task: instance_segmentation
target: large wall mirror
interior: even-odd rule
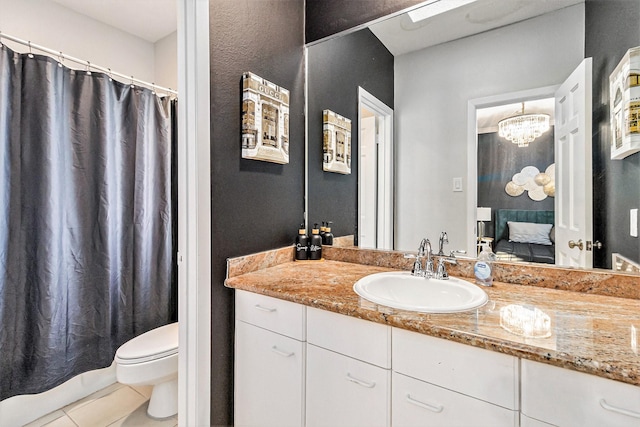
[[[554,137],[558,132],[555,99],[560,88],[586,61],[590,31],[602,31],[617,15],[601,10],[589,14],[590,0],[526,1],[468,0],[453,2],[426,2],[412,9],[421,16],[398,13],[355,30],[308,45],[308,121],[307,210],[309,223],[333,220],[335,235],[358,235],[359,162],[359,87],[365,90],[393,110],[393,204],[394,224],[393,250],[414,251],[424,236],[436,243],[443,230],[449,235],[445,252],[461,249],[476,255],[478,231],[478,207],[491,207],[484,236],[495,238],[501,221],[552,222],[558,219],[544,219],[497,212],[505,208],[520,211],[557,211],[562,195],[531,188],[516,196],[506,188],[516,174],[531,172],[530,165],[540,173],[551,172],[551,178],[561,180],[556,158]],[[621,160],[608,159],[608,76],[627,49],[640,44],[637,13],[615,31],[633,30],[621,42],[613,35],[596,50],[585,91],[586,127],[593,140],[584,160],[592,169],[593,183],[584,202],[590,234],[582,247],[591,251],[588,267],[615,268],[613,253],[635,264],[640,263],[640,240],[630,235],[630,211],[640,205],[640,152]],[[320,112],[327,108],[353,121],[352,174],[347,176],[322,172],[322,137]],[[526,112],[551,112],[551,130],[522,149],[498,136],[497,122],[501,116],[517,115],[524,102]],[[457,4],[457,8],[431,16],[429,7],[440,3]],[[640,2],[616,2],[637,12]],[[598,49],[605,49],[607,42],[617,50],[606,50],[606,58],[598,58]],[[510,261],[527,260],[514,255]]]

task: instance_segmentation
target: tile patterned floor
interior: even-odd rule
[[[128,386],[116,383],[108,387],[67,406],[44,416],[26,425],[25,427],[147,427],[175,427],[178,423],[177,416],[159,420],[153,419],[147,416],[146,412],[151,391],[151,387]]]

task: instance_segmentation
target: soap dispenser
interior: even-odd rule
[[[327,221],[327,225],[325,228],[325,233],[323,237],[323,244],[326,245],[333,245],[333,240],[334,236],[331,231],[331,227],[332,223],[330,220],[328,223]]]
[[[310,238],[309,255],[309,260],[320,260],[322,257],[322,239],[319,233],[318,225],[316,222],[312,230],[312,234]]]
[[[476,284],[484,286],[492,286],[493,282],[493,263],[496,259],[496,257],[488,243],[489,242],[483,242],[482,249],[474,266],[474,273],[476,280]]]
[[[309,238],[306,233],[306,229],[304,223],[302,223],[299,228],[297,237],[296,235],[295,258],[297,260],[307,260],[308,258],[309,242]]]

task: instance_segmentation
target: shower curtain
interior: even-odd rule
[[[118,347],[132,337],[175,319],[176,295],[174,248],[175,232],[175,189],[172,184],[174,174],[172,101],[157,96],[149,90],[112,81],[108,75],[65,68],[54,59],[45,56],[17,53],[2,45],[0,60],[0,400],[16,395],[43,392],[85,371],[110,366]]]

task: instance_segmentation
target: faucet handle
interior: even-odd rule
[[[446,280],[450,277],[449,276],[446,270],[446,263],[452,264],[454,265],[458,264],[458,263],[455,257],[440,257],[439,260],[437,268],[436,277],[438,279]]]
[[[455,254],[465,254],[468,252],[465,250],[452,250],[449,256],[453,258],[455,258]]]

